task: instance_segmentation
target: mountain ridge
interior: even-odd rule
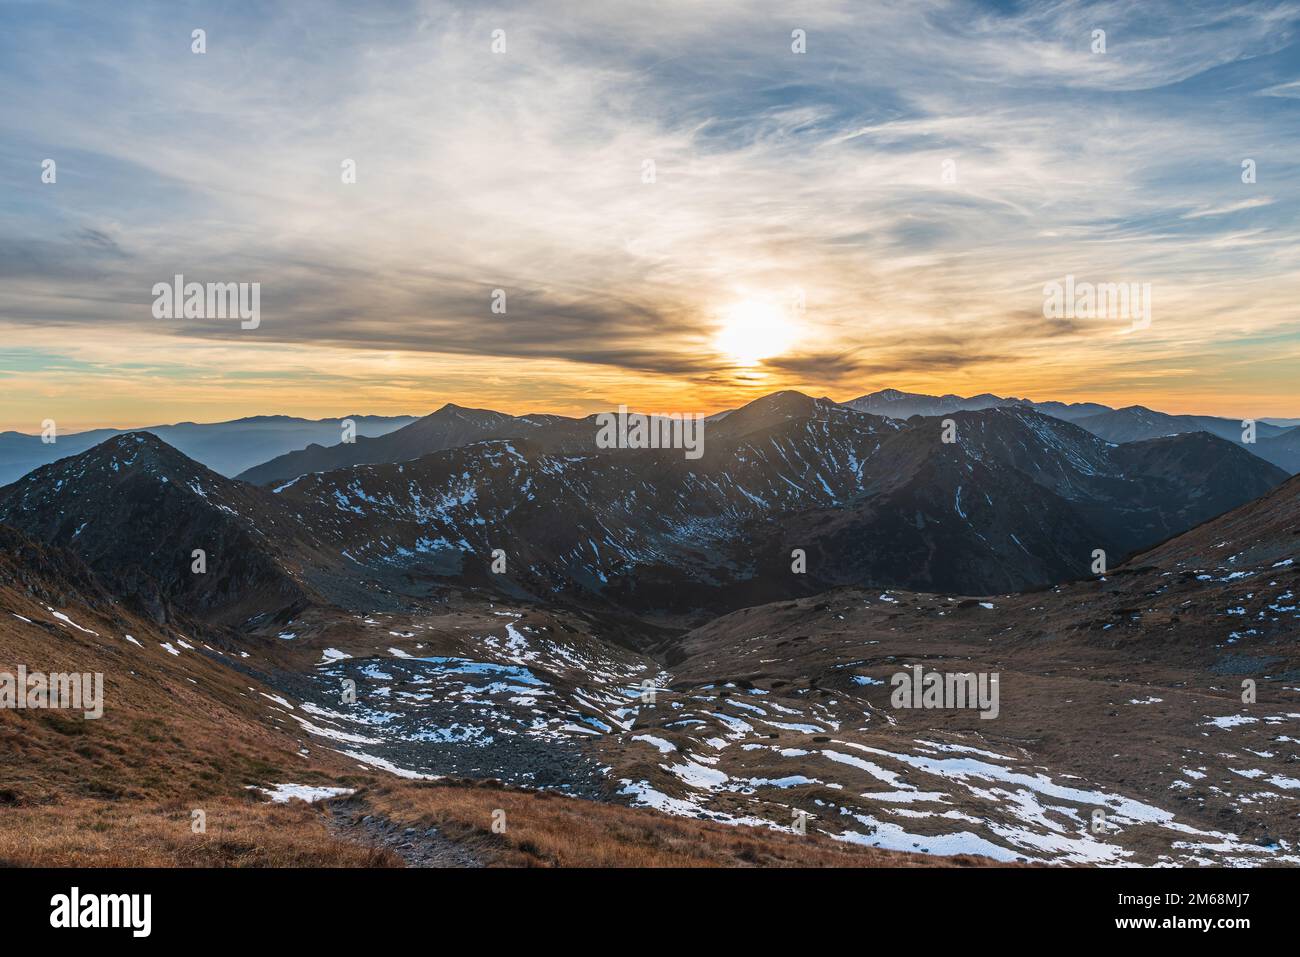
[[[970,398],[955,395],[933,396],[887,389],[841,403],[789,389],[769,394],[734,409],[723,410],[706,417],[706,427],[734,434],[737,413],[747,409],[750,419],[759,413],[754,408],[782,409],[781,415],[803,414],[818,403],[905,421],[917,415],[930,417],[997,408],[1027,408],[1082,427],[1108,441],[1119,443],[1193,431],[1206,431],[1232,441],[1292,474],[1300,470],[1300,429],[1258,423],[1259,443],[1242,444],[1240,422],[1211,416],[1171,416],[1135,406],[1117,410],[1095,403],[1038,402],[1020,398],[1003,398],[987,392]],[[266,486],[312,472],[322,472],[351,465],[410,461],[428,453],[485,440],[548,436],[555,447],[575,452],[585,451],[586,426],[594,417],[575,418],[534,414],[517,417],[484,409],[468,409],[448,403],[431,414],[383,437],[326,447],[313,446],[283,455],[242,472],[236,477]]]
[[[953,443],[939,418],[891,419],[792,391],[759,398],[712,425],[698,462],[673,449],[599,449],[593,419],[532,422],[524,438],[484,438],[395,463],[374,463],[306,474],[270,488],[218,476],[148,433],[112,438],[87,454],[47,466],[0,491],[0,521],[77,551],[105,578],[139,593],[157,617],[172,607],[226,621],[284,615],[316,601],[362,608],[375,601],[395,606],[447,587],[485,588],[536,601],[564,600],[657,615],[697,617],[773,595],[799,596],[848,582],[980,594],[1037,587],[1079,575],[1100,547],[1113,561],[1280,485],[1284,472],[1205,432],[1116,446],[1077,426],[1021,405],[952,413]],[[426,424],[444,441],[465,421],[475,433],[498,426],[497,414],[446,406]],[[206,546],[215,575],[196,576],[188,572],[190,552]],[[793,550],[805,554],[806,571],[791,575]],[[506,574],[490,570],[498,550],[509,558]]]

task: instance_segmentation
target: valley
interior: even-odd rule
[[[1032,409],[954,411],[958,442],[944,443],[938,419],[896,420],[782,392],[713,421],[698,463],[670,450],[580,450],[573,422],[537,424],[531,437],[478,439],[411,459],[308,474],[261,486],[219,476],[146,433],[117,436],[0,490],[0,666],[103,673],[105,717],[87,722],[56,712],[0,711],[2,739],[14,756],[0,775],[0,858],[111,862],[153,814],[165,830],[158,861],[212,861],[217,851],[180,833],[184,808],[247,815],[248,850],[220,862],[468,866],[529,863],[623,862],[745,863],[729,834],[751,846],[749,864],[1300,865],[1300,613],[1297,609],[1300,482],[1207,432],[1114,445]],[[968,708],[897,708],[891,700],[895,676],[915,669],[998,677],[996,717]],[[583,807],[596,837],[585,851],[559,840],[554,808]],[[98,819],[107,825],[79,857],[70,840]],[[1087,573],[1095,546],[1115,555],[1104,575]],[[49,831],[36,850],[21,850],[35,826]],[[806,571],[791,566],[791,549],[806,548]],[[293,819],[274,839],[260,823]],[[193,573],[193,550],[205,552],[207,572]]]

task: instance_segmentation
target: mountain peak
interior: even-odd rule
[[[168,450],[176,452],[174,448],[151,432],[142,430],[126,432],[110,437],[93,448],[105,451],[129,451],[142,447],[157,451]]]
[[[167,620],[171,606],[244,620],[254,611],[275,611],[302,600],[304,589],[276,559],[287,521],[273,495],[213,472],[149,432],[133,432],[114,436],[85,451],[45,465],[0,491],[0,521],[48,544],[73,550],[106,583],[131,596],[137,610],[159,621]],[[194,548],[221,564],[221,574],[195,574],[190,567]]]
[[[780,390],[755,399],[741,409],[752,407],[774,409],[798,409],[807,408],[818,401],[812,397],[797,390]]]
[[[111,488],[130,477],[149,476],[160,482],[168,482],[192,488],[225,484],[230,482],[149,432],[137,431],[112,436],[80,453],[56,460],[29,473],[11,487],[31,490],[44,489],[47,493],[78,488]]]
[[[78,456],[74,460],[88,464],[105,461],[115,471],[126,469],[145,469],[156,470],[162,468],[169,472],[177,471],[195,475],[208,472],[207,468],[150,432],[138,431],[112,436]]]
[[[460,406],[449,402],[423,418],[426,421],[430,420],[437,421],[448,419],[465,419],[478,422],[494,422],[508,418],[504,414],[497,411]]]
[[[775,422],[783,419],[808,417],[814,415],[821,401],[796,390],[782,390],[758,398],[739,408],[734,415],[749,419]]]

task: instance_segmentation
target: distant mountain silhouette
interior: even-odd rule
[[[299,449],[312,442],[337,442],[341,436],[341,423],[346,417],[354,422],[359,436],[379,436],[414,421],[412,416],[391,417],[356,415],[333,419],[311,420],[279,415],[250,417],[219,423],[196,423],[188,422],[135,429],[101,429],[57,435],[55,443],[45,444],[40,436],[14,432],[0,433],[0,485],[11,482],[37,467],[84,451],[113,436],[133,432],[149,432],[220,474],[232,476],[283,452]]]

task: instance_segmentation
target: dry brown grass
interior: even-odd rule
[[[552,793],[515,790],[491,783],[400,782],[380,784],[357,795],[376,812],[402,825],[421,829],[435,825],[445,835],[471,848],[486,864],[496,866],[616,867],[850,867],[973,866],[994,864],[991,860],[971,856],[939,857],[881,850],[842,843],[820,835],[798,836],[766,829],[718,824],[665,815],[655,811],[580,800]],[[505,811],[506,832],[492,832],[493,811]]]
[[[89,798],[113,801],[187,801],[239,793],[245,785],[281,781],[304,781],[306,766],[328,774],[347,770],[347,762],[330,749],[321,747],[257,692],[269,690],[257,680],[205,655],[199,646],[173,657],[159,643],[178,640],[135,618],[115,620],[73,607],[73,620],[97,632],[97,636],[51,622],[48,610],[0,587],[0,670],[13,672],[20,664],[35,672],[101,672],[104,676],[104,715],[89,721],[76,711],[0,710],[0,808]],[[6,612],[9,608],[32,619],[34,624],[20,623]],[[312,751],[309,762],[296,753],[305,745]],[[133,634],[142,645],[129,644],[122,635]]]
[[[966,856],[942,858],[847,845],[816,834],[803,837],[762,829],[730,826],[667,816],[654,811],[585,801],[551,793],[518,790],[483,782],[390,782],[386,780],[366,786],[357,796],[361,811],[422,831],[432,826],[487,866],[625,868],[705,867],[936,867],[992,865],[994,861]],[[272,804],[249,797],[211,799],[198,804],[80,799],[52,805],[12,807],[0,812],[0,867],[400,867],[404,863],[393,851],[370,846],[365,829],[338,827],[326,805]],[[206,812],[206,833],[194,834],[190,826],[195,806]],[[506,832],[492,833],[493,812],[505,811]]]
[[[206,812],[206,834],[191,832],[192,808],[178,803],[115,802],[80,800],[60,805],[12,808],[0,812],[0,866],[84,867],[402,867],[402,861],[390,852],[339,839],[330,829],[328,811],[300,802],[273,804],[227,798],[196,805]]]
[[[356,794],[362,812],[422,831],[431,826],[489,867],[943,867],[993,865],[987,858],[926,856],[842,844],[817,834],[808,836],[671,817],[650,810],[584,801],[547,792],[518,791],[495,784],[452,781],[433,783],[382,780]],[[83,798],[54,805],[9,807],[0,814],[0,867],[401,867],[404,862],[390,850],[370,846],[364,828],[338,828],[326,806],[293,801],[283,806],[247,797],[216,798],[191,806],[179,801],[99,801]],[[191,832],[191,812],[198,806],[207,813],[207,833]],[[490,826],[497,809],[506,812],[506,832],[494,833]]]
[[[20,590],[0,588],[0,605],[34,620],[30,625],[0,614],[0,669],[25,664],[30,670],[104,672],[106,713],[99,721],[60,711],[0,711],[0,866],[195,867],[401,866],[393,852],[368,847],[363,828],[336,828],[327,809],[298,802],[278,806],[255,800],[245,787],[280,782],[341,784],[366,787],[361,797],[371,811],[405,827],[434,826],[488,865],[585,867],[816,866],[940,866],[983,862],[970,858],[938,859],[840,844],[822,836],[798,837],[763,829],[727,827],[635,809],[480,783],[397,781],[356,772],[355,765],[310,738],[257,693],[258,681],[192,649],[173,657],[158,646],[175,637],[111,608],[96,612],[79,608],[73,618],[99,636],[50,622],[50,612]],[[207,812],[207,833],[191,831],[191,811]],[[505,810],[507,832],[492,833],[492,813]],[[143,648],[125,642],[125,633],[135,634]],[[309,761],[297,753],[302,746],[311,749]]]
[[[65,710],[0,710],[0,864],[19,866],[345,866],[401,865],[396,857],[335,839],[319,809],[299,803],[285,807],[260,803],[244,792],[248,785],[290,781],[309,784],[348,770],[348,764],[331,750],[321,748],[286,719],[276,725],[272,702],[257,693],[261,683],[194,649],[173,657],[159,643],[177,638],[114,609],[103,615],[86,608],[69,608],[75,621],[99,635],[51,622],[50,612],[18,590],[0,588],[0,606],[32,619],[31,625],[0,613],[0,670],[67,671],[104,673],[104,715],[96,721]],[[207,834],[191,832],[191,810],[207,811]],[[311,749],[310,761],[296,753],[303,745]],[[129,632],[142,644],[137,647],[121,637]]]

